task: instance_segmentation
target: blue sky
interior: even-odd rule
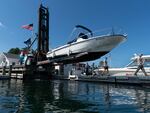
[[[128,34],[128,38],[126,42],[118,46],[118,47],[111,51],[111,65],[116,67],[123,66],[127,64],[134,53],[150,54],[149,44],[150,42],[150,1],[148,0],[42,0],[44,5],[49,7],[50,17],[50,30],[49,34],[50,38],[50,47],[54,48],[61,45],[65,44],[69,40],[69,36],[71,32],[75,25],[80,24],[86,26],[92,30],[98,30],[106,28],[115,27],[122,28],[125,33]],[[40,0],[1,0],[0,3],[0,52],[7,52],[10,48],[17,47],[21,48],[25,46],[23,42],[31,36],[31,32],[27,30],[21,28],[22,25],[27,24],[34,23],[34,31],[37,32],[38,10]],[[94,61],[98,62],[104,58]]]

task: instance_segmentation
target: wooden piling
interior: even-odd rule
[[[9,77],[11,77],[12,69],[12,65],[10,65],[9,68],[9,72],[8,73]]]
[[[2,75],[6,75],[6,66],[3,66],[2,69]]]

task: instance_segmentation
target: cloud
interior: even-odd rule
[[[3,28],[6,26],[1,22],[0,23],[0,27]]]

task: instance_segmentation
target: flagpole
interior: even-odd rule
[[[33,24],[23,25],[22,28],[26,29],[31,31],[31,37],[30,40],[32,42],[34,40],[34,28],[33,28]],[[32,50],[31,43],[30,46],[28,47],[28,51],[31,51]],[[30,48],[29,48],[30,47]]]
[[[31,45],[32,43],[32,42],[34,39],[34,27],[31,32]],[[29,50],[32,51],[32,46],[31,46]]]

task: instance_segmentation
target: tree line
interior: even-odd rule
[[[19,53],[23,50],[28,50],[28,48],[21,48],[21,49],[17,47],[16,48],[12,48],[6,53],[17,54],[21,54]]]

